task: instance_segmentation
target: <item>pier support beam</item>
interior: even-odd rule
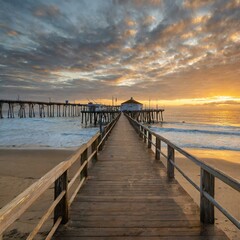
[[[30,118],[35,117],[34,106],[34,104],[33,103],[29,103],[29,116]]]
[[[12,103],[8,103],[8,118],[14,118],[14,104]]]
[[[57,117],[61,117],[61,105],[56,105],[57,109]]]
[[[62,116],[65,117],[67,116],[67,105],[65,104],[64,103],[63,108]]]
[[[19,112],[18,114],[20,118],[26,118],[25,105],[24,103],[20,103],[20,107]]]
[[[46,117],[45,116],[44,104],[39,104],[39,114],[40,118]]]
[[[3,118],[3,113],[2,108],[3,104],[1,102],[0,105],[0,118]]]

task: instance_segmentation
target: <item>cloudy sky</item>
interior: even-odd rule
[[[0,98],[6,99],[31,99],[46,100],[50,97],[58,102],[66,99],[79,101],[111,99],[113,95],[119,101],[129,99],[132,95],[136,100],[147,101],[158,101],[162,103],[184,103],[191,101],[192,103],[225,101],[232,104],[240,101],[240,0],[218,0],[214,1],[204,0],[94,0],[50,0],[46,1],[34,0],[0,0]]]

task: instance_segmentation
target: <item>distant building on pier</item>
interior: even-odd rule
[[[121,111],[129,111],[142,110],[143,106],[144,105],[139,102],[135,100],[131,97],[132,98],[126,101],[121,104]]]
[[[101,104],[95,104],[91,102],[90,101],[87,105],[89,109],[89,111],[94,111],[92,112],[96,111],[99,111],[104,110],[104,106]]]

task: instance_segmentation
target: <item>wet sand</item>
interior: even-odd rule
[[[20,149],[0,149],[0,207],[2,207],[23,191],[34,182],[63,160],[73,153],[73,150],[36,150],[28,149],[24,150]],[[205,162],[215,167],[229,175],[239,180],[240,176],[240,152],[203,150],[198,150],[188,149],[189,152]],[[35,204],[21,217],[17,223],[13,224],[4,237],[4,239],[25,239],[27,231],[32,230],[39,218],[45,210],[47,205],[53,200],[53,189],[49,189],[39,201]],[[222,182],[216,181],[216,198],[224,207],[238,219],[240,218],[240,198],[239,193],[231,189]],[[216,224],[223,229],[230,239],[240,239],[240,231],[227,219],[220,213],[216,209]],[[176,161],[186,174],[199,184],[200,176],[200,171],[198,167],[187,160],[177,155],[176,157]],[[176,178],[193,198],[195,202],[199,204],[199,193],[184,179],[180,175],[176,173]],[[39,238],[48,230],[52,223],[51,219],[43,228]]]

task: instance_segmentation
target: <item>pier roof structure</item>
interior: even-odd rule
[[[141,104],[141,105],[143,104],[133,99],[133,97],[130,97],[132,98],[122,103],[121,105],[124,104]]]

